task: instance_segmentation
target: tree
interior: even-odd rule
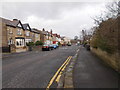
[[[115,1],[113,2],[109,2],[106,6],[106,11],[103,12],[99,15],[94,17],[90,17],[93,19],[96,26],[99,27],[100,23],[102,23],[104,21],[108,20],[110,18],[117,18],[119,13],[120,13],[120,2]]]
[[[120,7],[117,1],[113,1],[115,2],[110,3],[107,5],[106,6],[106,7],[108,11],[106,14],[106,17],[109,18],[116,18],[118,16],[118,12]]]

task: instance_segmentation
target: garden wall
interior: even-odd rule
[[[100,50],[102,49],[96,48],[98,49],[94,48],[91,48],[91,52],[92,52],[98,56],[100,58],[106,63],[114,69],[120,73],[120,55],[117,53],[112,54],[108,54],[107,52]]]

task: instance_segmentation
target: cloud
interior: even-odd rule
[[[3,8],[2,6],[3,12],[2,17],[4,17],[10,19],[16,18],[20,19],[23,23],[29,23],[31,27],[37,28],[41,30],[43,28],[44,28],[49,31],[51,30],[49,29],[53,29],[53,31],[59,34],[64,35],[68,37],[69,37],[73,38],[75,35],[79,35],[79,34],[83,28],[87,28],[88,29],[93,26],[93,20],[90,18],[98,15],[105,10],[105,3],[103,2],[67,2],[32,2],[24,2],[20,3],[16,2],[6,2],[8,3],[3,3]]]

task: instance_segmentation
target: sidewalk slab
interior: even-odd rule
[[[96,56],[89,51],[88,52],[85,48],[81,47],[80,50],[79,55],[78,53],[78,58],[75,64],[73,75],[73,78],[74,88],[117,88],[119,87],[118,83],[119,85],[118,81],[119,83],[119,74],[103,62]]]

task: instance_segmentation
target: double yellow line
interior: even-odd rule
[[[69,56],[59,69],[57,71],[50,81],[46,89],[47,90],[49,90],[50,87],[56,78],[56,80],[58,83],[61,76],[62,72],[63,72],[67,65],[70,61],[72,57],[73,56]]]

